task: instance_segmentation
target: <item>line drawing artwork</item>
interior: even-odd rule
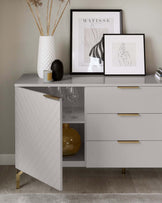
[[[83,68],[81,69],[85,71],[83,72],[98,72],[102,73],[103,72],[104,48],[103,34],[108,33],[114,33],[115,26],[114,25],[114,18],[110,17],[102,16],[104,17],[96,16],[85,16],[84,18],[80,18],[79,20],[79,24],[78,41],[79,42],[78,49],[78,58],[79,66]]]
[[[103,60],[104,49],[103,44],[103,36],[100,41],[92,47],[92,48],[89,53],[89,56],[94,58],[98,58],[99,60],[99,64],[102,64]],[[94,27],[93,29],[93,25],[94,26],[92,23],[92,32],[93,32],[94,38],[99,39],[101,36],[97,32],[95,33]],[[97,34],[97,37],[94,36],[96,35],[94,34]]]
[[[101,69],[103,66],[104,53],[103,38],[102,36],[104,31],[103,30],[103,29],[98,28],[100,29],[95,28],[94,24],[92,22],[91,24],[91,28],[88,30],[90,31],[89,33],[91,36],[91,42],[87,40],[86,39],[86,43],[88,43],[91,45],[88,48],[88,53],[86,53],[89,58],[89,61],[88,72],[93,72],[95,68],[96,71],[101,71]]]
[[[125,43],[121,43],[118,54],[118,59],[120,66],[131,66],[132,64],[132,62],[131,57],[129,52],[126,48],[126,44]]]
[[[122,10],[117,9],[117,10],[102,9],[90,10],[86,9],[86,10],[82,9],[77,11],[72,17],[72,54],[72,66],[73,64],[72,70],[73,72],[84,73],[104,73],[104,36],[107,34],[120,34],[122,30]]]
[[[118,43],[114,43],[112,46],[112,54],[113,66],[116,67],[135,67],[136,65],[136,44],[134,43],[128,43],[120,42]]]
[[[104,55],[104,49],[103,40],[103,36],[102,38],[97,44],[93,46],[89,53],[89,57],[98,58],[99,60],[99,64],[102,64],[103,63]]]

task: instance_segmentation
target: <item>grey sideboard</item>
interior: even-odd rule
[[[59,190],[63,190],[63,175],[62,171],[63,167],[112,168],[145,168],[162,167],[162,134],[161,130],[162,116],[162,83],[150,75],[143,77],[115,77],[93,76],[77,76],[65,75],[62,81],[57,82],[45,83],[34,74],[24,74],[15,84],[15,139],[16,161],[15,166],[19,171],[17,175],[17,184],[19,184],[19,177],[23,172]],[[77,155],[66,157],[62,157],[62,123],[68,123],[80,132],[82,143],[81,148]],[[69,88],[75,88],[79,101],[75,104],[68,102],[68,98]]]

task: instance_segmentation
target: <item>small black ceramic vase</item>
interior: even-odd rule
[[[54,61],[51,66],[52,73],[52,77],[54,81],[58,81],[62,79],[63,77],[64,72],[63,67],[63,63],[59,60],[58,59]]]

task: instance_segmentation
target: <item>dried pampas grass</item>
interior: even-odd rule
[[[52,31],[52,36],[53,36],[61,20],[67,6],[70,2],[70,0],[67,0],[67,1],[58,19],[58,20],[55,21],[55,23],[54,27]],[[63,2],[65,0],[59,0]]]
[[[48,18],[47,31],[47,35],[49,35],[50,28],[51,20],[51,16],[53,3],[53,0],[51,0],[50,7],[50,11],[48,11],[49,15]],[[49,2],[47,3],[49,4]],[[48,6],[49,9],[49,5]]]
[[[37,26],[41,36],[44,36],[43,26],[42,25],[40,17],[39,8],[40,7],[43,5],[42,0],[26,0],[28,6],[31,12],[35,22]],[[61,20],[66,8],[70,2],[70,0],[64,0],[59,0],[60,2],[59,8],[57,10],[56,17],[52,31],[51,35],[52,35],[53,36]],[[46,26],[47,36],[49,36],[50,34],[51,20],[53,4],[54,4],[54,0],[47,0],[47,11],[46,22]],[[35,7],[35,13],[34,11],[32,7]],[[66,1],[65,5],[64,3]],[[63,5],[65,6],[62,6]]]
[[[36,7],[42,6],[43,2],[42,4],[41,0],[29,0],[31,4],[35,6]]]

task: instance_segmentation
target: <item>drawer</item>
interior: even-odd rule
[[[121,140],[154,140],[162,140],[162,135],[161,126],[160,128],[162,121],[162,114],[109,114],[87,114],[86,117],[86,128],[87,140]]]
[[[162,113],[162,87],[131,87],[127,88],[117,87],[88,87],[86,88],[85,89],[85,107],[86,113]]]
[[[162,167],[162,161],[161,157],[162,151],[162,141],[141,141],[138,143],[119,143],[116,141],[88,141],[87,144],[87,155],[86,159],[87,163],[87,167],[94,167],[98,168],[99,167],[116,167],[123,168],[150,167],[148,168],[157,167]]]

